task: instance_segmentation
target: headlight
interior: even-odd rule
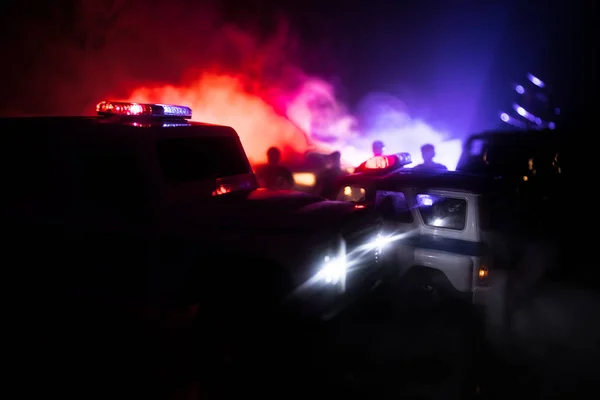
[[[316,275],[316,278],[320,281],[330,284],[335,284],[342,283],[345,281],[347,270],[347,264],[345,256],[341,256],[335,257],[325,256],[323,265],[319,271]]]
[[[360,268],[364,264],[370,263],[370,257],[375,256],[375,262],[379,259],[384,249],[391,240],[391,238],[385,236],[379,232],[375,237],[371,237],[371,240],[365,242],[348,253],[346,251],[346,243],[342,242],[340,248],[335,256],[324,256],[323,263],[314,278],[316,281],[332,285],[341,284],[342,288],[345,288],[346,278],[351,269]]]
[[[373,248],[374,246],[379,255],[381,254],[385,246],[388,242],[388,238],[384,237],[382,233],[378,233],[376,237],[373,242]]]
[[[314,187],[316,184],[316,178],[315,174],[311,173],[293,173],[293,178],[296,185],[304,186],[309,187]]]
[[[366,191],[363,187],[349,186],[344,186],[337,195],[337,200],[339,201],[360,202],[364,202],[366,199]]]

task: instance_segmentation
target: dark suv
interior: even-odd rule
[[[293,191],[278,192],[258,189],[254,174],[235,130],[230,127],[191,122],[191,109],[181,106],[112,102],[98,104],[96,117],[0,118],[5,166],[2,177],[5,198],[4,219],[13,256],[10,271],[18,276],[13,285],[21,299],[33,299],[64,311],[74,304],[96,304],[102,309],[114,305],[120,310],[152,312],[189,307],[194,304],[222,305],[225,300],[240,308],[254,298],[278,299],[297,310],[325,318],[334,315],[359,294],[375,285],[382,270],[376,241],[380,228],[380,219],[369,210],[356,208],[352,203],[335,202]]]

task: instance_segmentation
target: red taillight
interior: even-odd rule
[[[229,185],[220,185],[214,190],[212,195],[215,196],[226,194],[231,192],[232,190],[231,186]]]
[[[230,177],[217,179],[215,189],[212,194],[214,196],[218,196],[230,193],[235,191],[252,190],[257,188],[256,180],[253,174],[243,174],[236,176]]]

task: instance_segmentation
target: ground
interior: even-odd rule
[[[288,398],[299,392],[344,393],[348,397],[376,391],[383,395],[427,394],[426,398],[465,398],[450,395],[464,389],[475,392],[475,381],[471,378],[476,344],[474,319],[467,309],[423,313],[392,310],[383,296],[374,295],[369,300],[356,305],[347,313],[325,324],[312,325],[301,332],[284,332],[276,357],[266,351],[253,362],[245,376],[252,374],[253,384],[248,384],[243,391],[252,391],[250,385],[264,394],[288,390]],[[126,397],[128,393],[159,398],[190,398],[196,393],[204,394],[215,383],[207,370],[194,368],[194,338],[186,325],[165,324],[161,327],[139,325],[134,328],[127,320],[103,326],[99,319],[86,323],[68,322],[69,330],[56,326],[44,328],[60,330],[59,338],[55,337],[52,351],[44,350],[36,369],[45,379],[49,392],[54,390],[93,393],[101,397],[108,391],[114,398],[115,392]],[[245,378],[234,378],[233,373],[222,391],[238,387]]]
[[[59,392],[64,397],[136,397],[176,399],[225,398],[224,393],[233,392],[233,396],[259,394],[263,397],[301,397],[318,394],[346,398],[366,398],[466,399],[472,397],[497,399],[526,394],[548,398],[571,392],[596,376],[597,355],[596,340],[600,334],[594,323],[600,309],[600,298],[595,293],[564,284],[548,283],[532,288],[526,300],[513,310],[504,327],[490,327],[473,308],[453,306],[431,311],[397,309],[381,291],[355,306],[337,320],[296,330],[279,329],[269,341],[278,351],[269,352],[261,346],[244,370],[230,373],[218,387],[213,368],[206,366],[198,369],[197,354],[193,349],[199,340],[185,324],[132,324],[126,317],[108,324],[101,318],[61,321],[59,317],[39,322],[32,339],[39,345],[23,353],[24,367],[34,379],[28,385],[47,394]],[[47,346],[51,332],[53,346]]]

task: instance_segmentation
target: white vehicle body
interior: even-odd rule
[[[481,230],[479,202],[483,200],[480,195],[474,193],[432,189],[427,191],[428,195],[464,200],[467,205],[465,227],[459,230],[430,226],[426,224],[417,204],[416,196],[423,193],[422,189],[408,187],[400,189],[394,193],[386,192],[387,195],[403,195],[407,201],[413,218],[412,223],[387,220],[385,224],[386,236],[393,238],[389,249],[394,267],[401,278],[413,268],[427,268],[441,272],[455,291],[462,296],[470,299],[475,303],[480,303],[490,287],[487,279],[490,271],[489,256],[486,252],[484,242],[485,233]]]

